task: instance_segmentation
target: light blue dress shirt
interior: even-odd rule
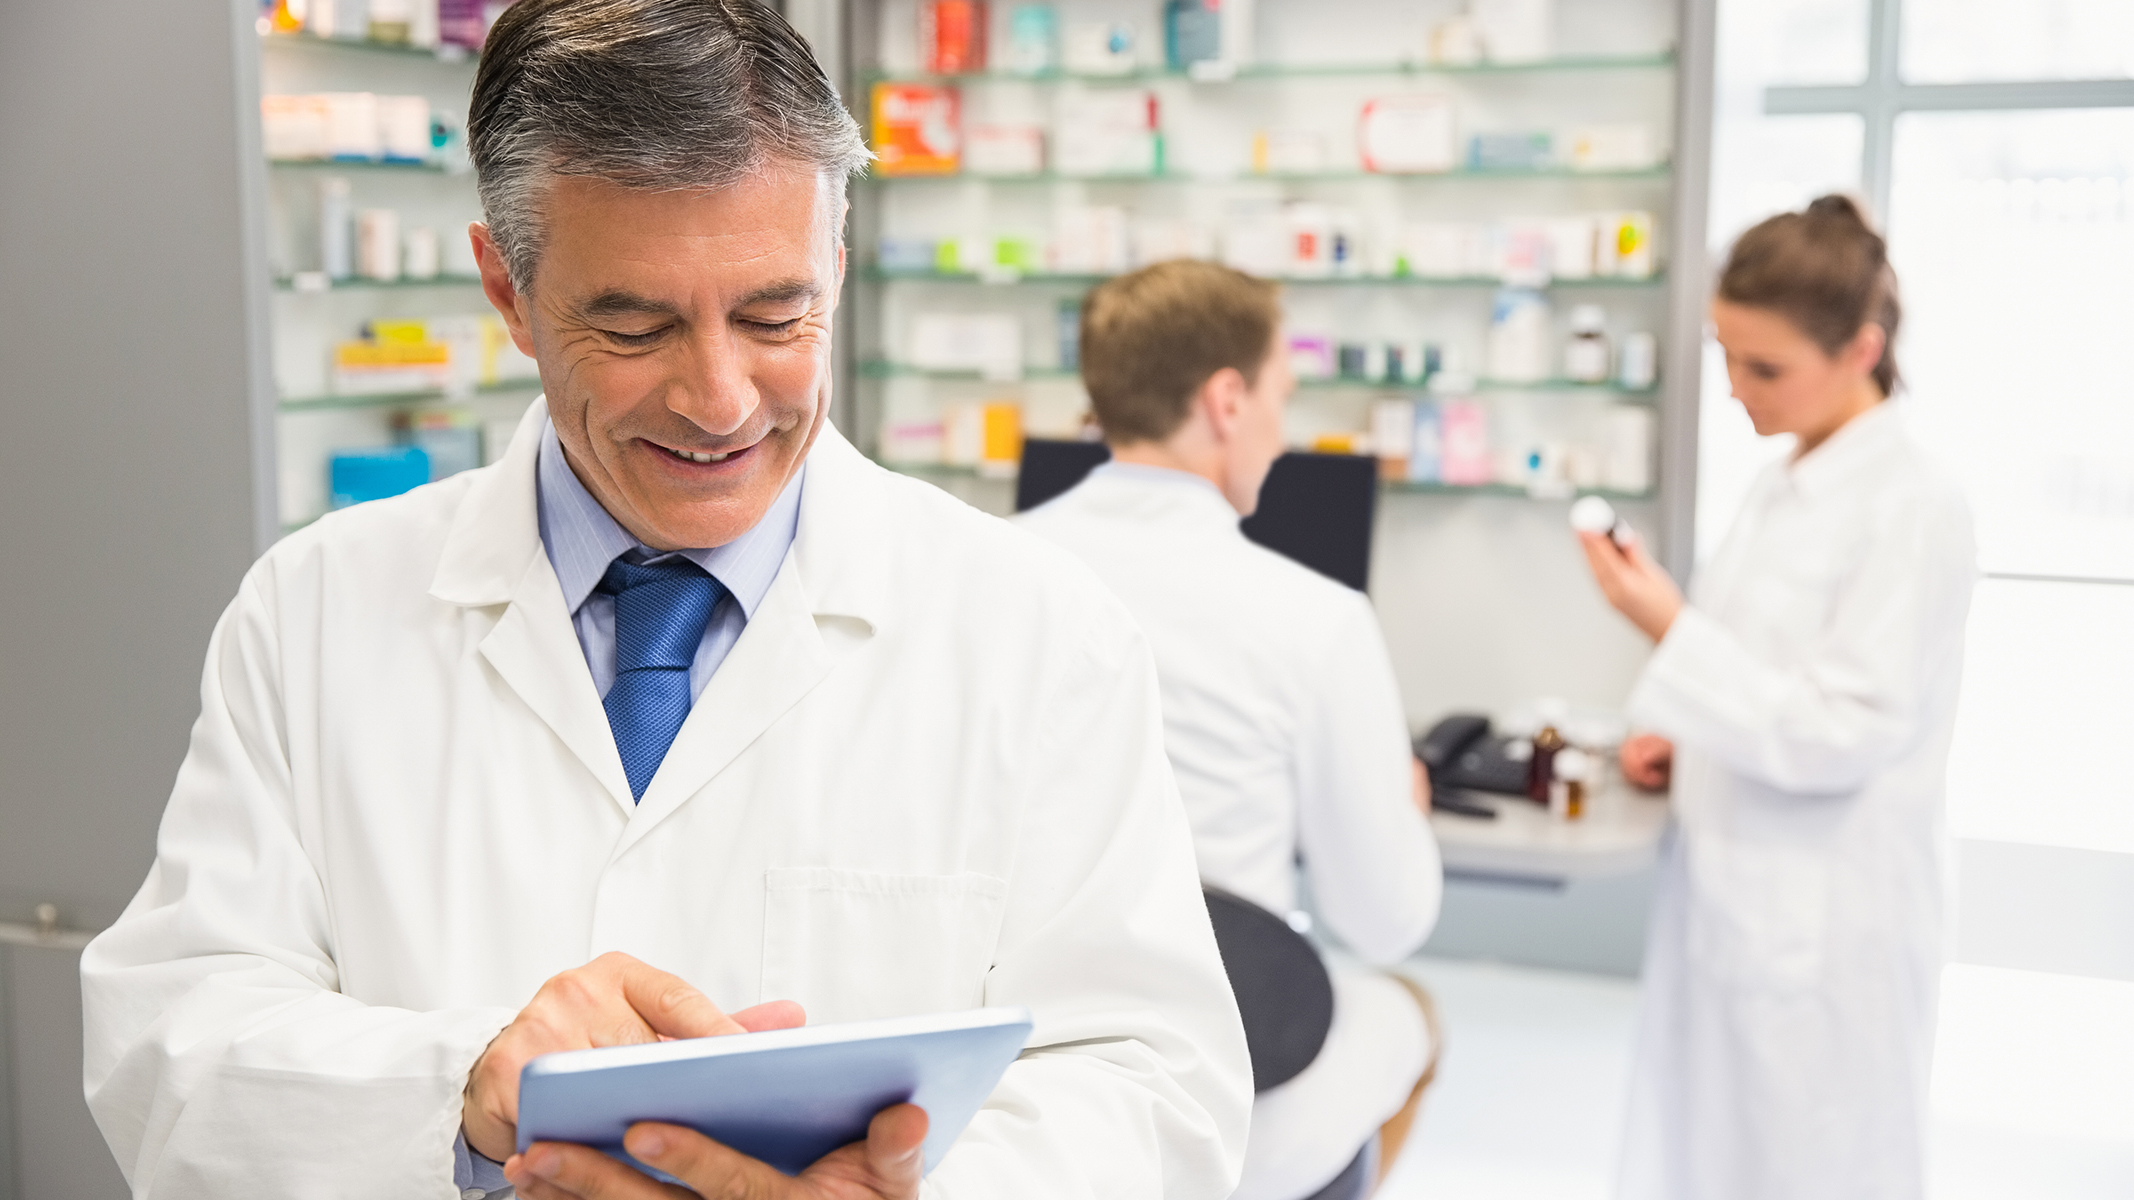
[[[552,423],[542,432],[537,465],[537,510],[542,544],[558,579],[598,694],[604,698],[615,679],[614,599],[595,590],[613,559],[634,551],[637,561],[654,562],[674,554],[692,560],[716,579],[730,595],[716,606],[690,668],[692,696],[699,696],[736,642],[772,585],[795,539],[805,470],[804,464],[755,526],[723,547],[662,552],[649,548],[618,524],[571,471]],[[511,1186],[498,1165],[471,1151],[461,1137],[455,1145],[455,1184],[468,1200],[510,1194]]]
[[[541,540],[560,584],[598,693],[603,699],[615,680],[614,599],[595,590],[612,560],[626,553],[637,551],[636,562],[654,562],[670,556],[647,547],[616,522],[571,471],[551,423],[542,433],[537,469],[538,510]],[[691,666],[692,696],[700,695],[767,593],[795,539],[804,474],[804,465],[755,526],[724,546],[670,552],[693,561],[720,582],[732,598],[717,605]]]

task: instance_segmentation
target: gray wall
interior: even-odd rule
[[[155,827],[197,707],[198,674],[209,629],[263,539],[260,470],[264,277],[254,245],[258,165],[251,7],[236,0],[8,0],[0,5],[0,313],[0,556],[0,863],[0,921],[27,922],[37,901],[57,903],[66,925],[94,929],[113,919],[140,882],[151,858]],[[79,1085],[79,1008],[73,952],[21,947],[0,951],[0,1012],[10,1025],[0,1043],[10,1089],[12,1161],[0,1164],[0,1193],[43,1199],[123,1195],[123,1184],[88,1120]]]

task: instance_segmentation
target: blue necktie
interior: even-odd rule
[[[597,590],[614,598],[615,680],[603,702],[634,799],[641,799],[693,705],[690,669],[715,606],[725,594],[724,587],[694,563],[678,557],[647,565],[617,559],[611,563]]]

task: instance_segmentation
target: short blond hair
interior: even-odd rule
[[[1277,286],[1213,262],[1182,259],[1159,263],[1102,283],[1087,296],[1081,313],[1081,375],[1106,441],[1116,444],[1167,440],[1187,420],[1193,395],[1220,369],[1235,368],[1251,386],[1273,350],[1281,314]]]

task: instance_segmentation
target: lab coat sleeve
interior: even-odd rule
[[[1189,830],[1164,751],[1154,661],[1122,615],[1084,647],[1072,678],[1053,700],[1032,767],[1014,880],[984,998],[989,1005],[1027,1005],[1036,1017],[1032,1041],[925,1187],[934,1200],[1043,1197],[1049,1200],[1222,1200],[1239,1179],[1253,1090],[1243,1031],[1201,897]]]
[[[1658,645],[1631,697],[1633,718],[1721,762],[1728,770],[1786,793],[1827,794],[1855,790],[1924,736],[1928,711],[1956,681],[1946,666],[1958,660],[1976,563],[1969,523],[1960,501],[1921,496],[1880,515],[1857,570],[1839,583],[1819,646],[1801,662],[1773,662],[1757,656],[1711,614],[1686,606]]]
[[[1383,965],[1412,955],[1433,930],[1442,899],[1442,866],[1435,838],[1413,799],[1413,759],[1403,706],[1383,638],[1369,604],[1360,596],[1346,596],[1313,674],[1297,692],[1304,707],[1298,725],[1297,783],[1299,844],[1318,912],[1335,934],[1362,958]]]
[[[202,690],[202,708],[159,831],[155,864],[127,911],[84,952],[85,1092],[94,1115],[138,1198],[451,1196],[462,1090],[473,1061],[515,1013],[501,1007],[422,1012],[365,1005],[338,993],[331,913],[300,834],[283,678],[265,564],[248,577],[211,639]]]

